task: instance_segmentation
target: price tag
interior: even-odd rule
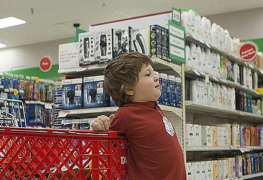
[[[203,40],[201,39],[199,39],[200,42],[204,44],[205,44]]]
[[[211,47],[207,42],[206,45],[210,50],[211,48]]]
[[[39,77],[36,77],[35,79],[36,83],[39,83],[39,79],[40,81]]]
[[[209,77],[210,76],[206,74],[205,77],[205,83],[208,84],[209,84],[210,80]]]
[[[18,90],[16,89],[13,90],[14,95],[17,95],[18,94]]]
[[[200,73],[195,69],[193,69],[194,73],[199,76],[200,76]]]
[[[219,82],[219,81],[216,77],[212,77],[215,81]]]
[[[45,109],[52,109],[52,104],[48,103],[45,103]]]
[[[59,116],[57,117],[66,117],[69,113],[69,111],[61,111],[60,113],[59,111]]]

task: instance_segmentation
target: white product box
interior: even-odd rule
[[[215,160],[216,161],[212,161],[213,171],[213,180],[219,180],[219,161]]]
[[[192,165],[193,163],[194,171],[194,180],[202,180],[201,177],[201,162],[193,162]]]
[[[194,131],[193,124],[186,124],[186,146],[193,146],[194,140]]]
[[[201,166],[201,179],[205,179],[206,180],[207,178],[207,169],[206,162],[204,161],[202,161],[200,162]]]
[[[224,161],[222,160],[218,160],[219,164],[219,178],[220,180],[224,179]]]
[[[187,163],[186,166],[187,176],[187,180],[194,180],[194,168],[192,164],[193,163]]]
[[[80,55],[83,60],[83,64],[89,64],[94,62],[95,60],[95,40],[94,42],[95,38],[94,33],[86,32],[88,33],[82,33],[79,35],[80,49]]]
[[[211,126],[204,126],[200,127],[202,128],[202,146],[212,146],[212,131]]]
[[[95,61],[104,62],[112,59],[113,57],[113,50],[112,52],[113,46],[113,37],[112,39],[113,33],[113,29],[103,31],[94,33],[94,53]]]
[[[201,125],[194,124],[194,145],[197,146],[202,146],[201,131]]]
[[[213,180],[213,170],[212,161],[206,161],[207,171],[206,170],[207,173],[207,177],[206,175],[207,179],[208,180]]]
[[[146,27],[148,28],[138,29],[132,29],[131,34],[131,50],[139,52],[148,56],[150,55],[150,27]]]

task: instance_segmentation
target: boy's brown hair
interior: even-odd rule
[[[116,105],[120,107],[126,104],[131,103],[131,97],[125,93],[128,92],[126,91],[132,90],[136,83],[138,82],[139,78],[139,73],[141,69],[144,64],[149,65],[153,65],[153,63],[151,59],[147,56],[137,52],[132,52],[130,53],[125,53],[113,59],[107,66],[104,71],[104,86],[105,90],[112,98]]]

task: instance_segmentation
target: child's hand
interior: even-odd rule
[[[104,131],[109,130],[110,124],[111,122],[115,117],[114,113],[113,115],[112,113],[109,117],[104,115],[98,116],[91,124],[91,126],[92,130],[96,130],[94,131],[99,130]]]

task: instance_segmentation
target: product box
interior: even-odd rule
[[[219,177],[219,161],[215,160],[216,161],[212,161],[213,167],[213,180],[220,180]]]
[[[192,165],[193,163],[194,171],[194,179],[197,180],[201,180],[201,162],[193,162]]]
[[[175,107],[181,108],[182,106],[182,102],[181,104],[182,98],[182,86],[181,79],[180,77],[176,77],[175,80],[176,84],[175,88],[176,86],[175,93]]]
[[[131,27],[126,27],[128,28],[118,29],[113,29],[113,58],[118,56],[124,53],[132,51],[131,50]]]
[[[194,180],[194,173],[193,175],[194,171],[194,168],[192,164],[193,163],[186,163],[186,168],[187,176],[187,180]]]
[[[98,61],[98,63],[104,63],[112,59],[113,57],[113,29],[103,31],[94,33],[94,53],[95,61]]]
[[[202,146],[201,131],[201,125],[194,124],[193,126],[194,132],[194,145],[197,146]]]
[[[72,79],[62,80],[62,109],[81,109],[82,107],[82,78],[78,78],[76,79]]]
[[[162,58],[162,27],[158,25],[151,25],[150,28],[150,55],[151,57],[155,57]]]
[[[168,75],[168,80],[167,84],[168,82],[167,89],[167,98],[168,96],[167,105],[169,106],[176,107],[176,93],[177,95],[176,89],[176,85],[175,76],[171,75]]]
[[[193,124],[186,124],[186,139],[185,140],[186,146],[195,146],[193,145],[194,141],[194,128]]]
[[[212,131],[211,126],[204,126],[200,127],[202,128],[202,146],[212,146]]]
[[[167,28],[163,27],[162,28],[162,38],[161,53],[161,58],[165,60],[171,61],[170,57],[169,56],[169,30]]]
[[[110,99],[109,95],[105,93],[103,86],[104,80],[104,76],[96,76],[92,77],[84,77],[84,82],[83,86],[84,88],[83,92],[84,92],[83,98],[84,96],[84,100],[83,102],[84,108],[91,108],[102,107],[106,107],[110,106]],[[93,83],[92,81],[93,78]]]
[[[131,50],[134,51],[144,54],[148,56],[150,55],[150,29],[148,26],[147,28],[137,29],[132,29],[131,34]]]
[[[213,138],[212,143],[215,148],[216,147],[218,146],[218,128],[215,126],[211,126],[212,130],[212,140]]]
[[[206,179],[207,180],[207,169],[206,162],[205,161],[201,161],[200,163],[201,167],[201,179]]]
[[[206,175],[207,180],[213,180],[213,170],[212,161],[206,161],[207,171],[207,177]]]
[[[232,146],[234,146],[239,147],[240,145],[240,129],[239,124],[232,124]]]
[[[83,64],[90,64],[95,62],[95,38],[94,33],[86,32],[88,33],[81,33],[79,36],[79,43],[80,49],[79,47],[80,60],[83,61]]]
[[[163,73],[160,73],[159,75],[159,79],[160,83],[159,81],[160,86],[161,94],[160,98],[158,99],[158,103],[163,105],[167,105],[168,104],[168,100],[167,87],[167,83],[168,79],[167,74]]]

